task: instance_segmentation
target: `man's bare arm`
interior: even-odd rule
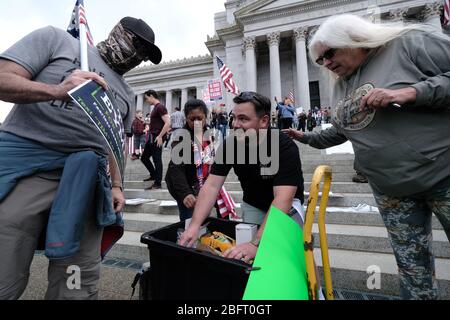
[[[113,155],[110,153],[108,156],[108,161],[112,184],[112,195],[113,207],[115,212],[119,212],[124,208],[126,200],[123,191],[122,181]]]
[[[22,104],[55,100],[69,100],[70,98],[67,93],[69,91],[88,80],[94,80],[107,89],[106,81],[96,74],[91,72],[86,72],[78,70],[75,71],[61,83],[57,85],[53,85],[32,81],[32,75],[22,66],[14,62],[0,58],[0,99],[6,102]]]
[[[161,147],[163,144],[163,138],[165,134],[169,132],[171,128],[171,125],[170,116],[167,114],[163,116],[162,119],[164,122],[164,126],[161,132],[156,139],[157,145],[159,147]]]
[[[218,176],[210,174],[205,184],[201,189],[194,209],[193,216],[191,223],[189,227],[180,239],[179,243],[180,245],[191,246],[194,244],[197,239],[199,230],[201,226],[205,220],[210,214],[211,210],[215,203],[217,199],[218,194],[224,183],[227,177]]]

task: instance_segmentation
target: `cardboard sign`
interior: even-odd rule
[[[220,80],[211,80],[209,81],[208,82],[208,87],[210,98],[211,101],[220,100],[224,99],[223,98],[223,94],[221,82]]]

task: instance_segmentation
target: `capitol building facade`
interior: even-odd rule
[[[309,39],[324,20],[333,15],[345,13],[357,14],[379,22],[418,23],[428,24],[443,32],[448,32],[441,24],[443,1],[411,0],[401,1],[395,0],[229,0],[224,3],[225,11],[215,14],[215,34],[207,37],[206,45],[211,55],[173,61],[154,66],[139,67],[126,74],[125,78],[136,94],[136,108],[147,113],[151,107],[144,102],[144,92],[151,88],[161,94],[161,100],[168,108],[170,113],[176,106],[183,106],[189,98],[202,98],[202,92],[206,87],[209,80],[220,79],[219,71],[214,57],[219,56],[234,74],[234,80],[241,91],[256,91],[273,99],[277,97],[280,101],[292,91],[295,97],[297,107],[302,107],[304,111],[315,106],[330,106],[330,82],[326,74],[310,61],[307,48]],[[224,99],[216,104],[224,104],[229,111],[232,107],[233,96],[224,90]]]

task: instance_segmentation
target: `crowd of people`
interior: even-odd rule
[[[215,205],[229,172],[233,169],[243,190],[242,221],[261,225],[254,239],[225,251],[225,257],[249,262],[255,258],[264,231],[269,209],[273,206],[303,222],[304,182],[298,146],[293,140],[321,149],[351,141],[355,152],[355,169],[367,177],[388,233],[397,263],[402,299],[438,299],[432,246],[431,217],[434,212],[450,240],[450,83],[450,39],[416,24],[404,27],[374,24],[354,15],[338,15],[325,20],[308,44],[313,63],[330,73],[334,80],[331,115],[330,108],[314,108],[307,114],[297,115],[291,98],[277,103],[277,116],[272,115],[272,100],[257,92],[243,92],[235,96],[232,114],[222,112],[211,115],[202,100],[191,100],[170,116],[156,91],[148,90],[145,94],[146,103],[154,106],[152,112],[144,118],[139,111],[134,120],[128,116],[134,102],[134,94],[122,76],[143,61],[161,62],[162,53],[154,43],[155,34],[144,21],[129,17],[123,19],[116,25],[107,39],[88,51],[92,69],[101,74],[77,70],[78,41],[64,31],[51,27],[36,30],[0,55],[0,99],[17,104],[0,129],[0,253],[0,299],[18,299],[25,290],[34,253],[48,232],[62,232],[50,223],[73,201],[78,204],[67,223],[83,228],[75,230],[77,250],[72,256],[50,261],[46,299],[97,299],[100,264],[104,249],[111,247],[101,242],[106,238],[111,239],[108,227],[121,225],[119,213],[125,205],[122,182],[113,166],[106,167],[112,160],[106,143],[93,125],[89,127],[86,114],[70,102],[67,92],[88,79],[96,81],[106,89],[112,90],[128,135],[134,135],[136,149],[132,158],[141,160],[150,175],[145,181],[154,181],[149,190],[160,189],[163,176],[162,149],[172,132],[171,146],[175,149],[180,142],[188,146],[190,157],[180,163],[171,162],[165,178],[170,192],[177,201],[181,219],[193,218],[190,224],[180,238],[179,245],[191,246],[197,241],[201,226]],[[228,127],[244,133],[255,133],[256,143],[250,143],[245,135],[235,134],[225,139],[212,158],[204,151],[210,144],[194,137],[196,127],[206,132],[208,116],[212,125],[226,138]],[[226,157],[229,143],[241,142],[247,154],[257,154],[256,164],[246,159],[243,164],[235,157]],[[69,291],[67,267],[77,265],[83,274],[81,289]],[[277,170],[271,172],[258,151],[262,147],[272,151],[270,165],[277,165]],[[98,215],[112,214],[114,222],[99,224]],[[320,131],[309,130],[331,120],[333,127]],[[53,108],[55,100],[64,103],[64,108]],[[40,54],[29,55],[25,47]]]

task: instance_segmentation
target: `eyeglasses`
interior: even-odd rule
[[[243,92],[238,95],[240,96],[237,96],[237,99],[239,99],[243,102],[251,102],[255,104],[256,101],[258,105],[259,103],[259,108],[267,109],[266,108],[268,104],[270,107],[270,101],[265,101],[262,99],[260,98],[263,97],[259,95],[254,92],[248,91],[247,92]],[[266,114],[270,116],[270,112]]]
[[[323,55],[319,56],[317,60],[316,61],[317,64],[322,65],[323,65],[325,59],[329,60],[333,58],[336,53],[337,49],[335,48],[331,48],[326,51],[325,52]]]

